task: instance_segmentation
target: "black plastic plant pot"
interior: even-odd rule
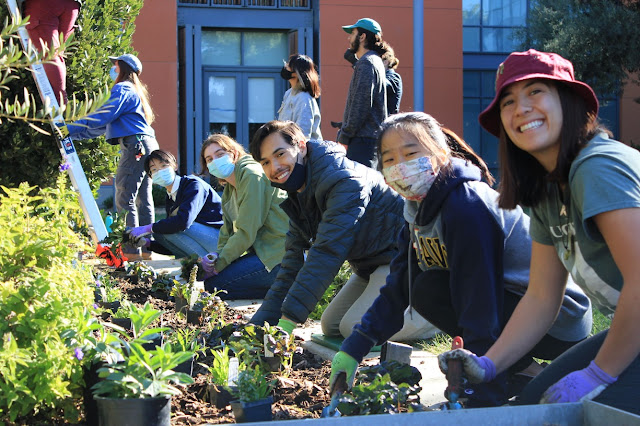
[[[222,409],[229,405],[233,398],[233,393],[235,390],[235,386],[232,386],[227,389],[222,386],[217,385],[209,383],[207,386],[208,399],[210,404],[215,406],[218,409]]]
[[[122,327],[127,330],[131,330],[132,328],[132,322],[130,318],[112,318],[111,321],[112,323],[121,327]]]
[[[148,351],[153,350],[158,346],[162,346],[164,337],[161,333],[159,334],[155,334],[149,337],[155,336],[147,343],[142,344],[143,348]]]
[[[187,308],[188,308],[187,304],[187,300],[181,297],[174,297],[175,301],[175,308],[178,313],[182,311],[183,313],[186,312]]]
[[[140,398],[124,399],[100,397],[95,396],[98,408],[99,426],[170,426],[171,410],[171,397],[145,398]]]
[[[272,421],[272,413],[271,408],[273,400],[272,396],[268,397],[254,402],[231,401],[230,404],[232,408],[236,422],[239,423],[244,423],[264,421]]]
[[[201,325],[202,324],[203,316],[203,311],[199,310],[193,310],[189,309],[186,313],[187,324],[197,325]]]
[[[270,372],[276,372],[280,371],[282,367],[282,363],[280,358],[278,357],[266,357],[262,356],[261,358],[266,364]]]
[[[87,367],[88,366],[83,367],[83,377],[85,384],[83,392],[83,399],[85,415],[85,423],[88,425],[98,425],[98,411],[97,404],[94,398],[92,388],[97,383],[102,380],[99,376],[97,369],[104,367],[107,364],[101,361],[100,362],[94,363]]]
[[[110,302],[105,302],[99,301],[98,304],[101,308],[109,310],[113,313],[116,313],[120,307],[122,302],[118,301]]]
[[[175,368],[172,370],[176,372],[188,374],[189,376],[193,376],[193,369],[194,357],[193,357],[188,360],[183,362],[175,367]]]

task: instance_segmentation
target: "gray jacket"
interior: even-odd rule
[[[277,278],[267,294],[261,307],[252,318],[251,323],[262,324],[266,321],[274,325],[282,315],[302,324],[321,298],[345,260],[349,261],[356,274],[367,278],[379,265],[388,264],[397,252],[397,236],[404,223],[403,214],[404,200],[385,183],[380,173],[346,158],[344,149],[334,142],[311,141],[307,143],[308,149],[306,168],[307,176],[305,189],[298,193],[289,193],[289,198],[280,205],[290,218],[290,226],[286,237],[285,254]]]
[[[293,121],[300,127],[307,140],[311,139],[316,140],[322,140],[322,135],[320,129],[320,124],[321,120],[320,111],[316,101],[308,92],[298,90],[291,88],[284,94],[282,103],[278,113],[278,120],[283,121]]]
[[[381,124],[387,116],[386,84],[385,69],[381,58],[373,51],[369,51],[355,62],[354,70],[350,84],[343,118],[343,122],[337,141],[348,146],[350,139],[355,137],[376,138],[379,132]]]

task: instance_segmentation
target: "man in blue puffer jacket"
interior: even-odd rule
[[[385,183],[381,173],[346,158],[345,150],[335,142],[311,141],[307,142],[299,127],[293,122],[272,121],[262,126],[256,133],[250,145],[251,154],[262,166],[272,185],[288,191],[288,199],[280,205],[290,219],[290,226],[286,238],[286,250],[278,276],[266,296],[262,305],[250,321],[255,324],[275,323],[290,334],[298,323],[304,323],[329,286],[345,260],[349,261],[354,273],[320,318],[323,332],[327,336],[349,336],[352,329],[379,294],[379,290],[385,283],[390,261],[397,253],[397,236],[403,225],[403,199]],[[414,312],[411,318],[406,318],[403,329],[390,339],[397,341],[429,337],[435,333],[434,327]]]

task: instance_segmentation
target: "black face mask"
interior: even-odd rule
[[[292,78],[293,74],[293,72],[288,70],[283,66],[280,72],[280,76],[285,80],[288,80]]]
[[[277,188],[282,189],[288,192],[296,192],[302,187],[306,180],[306,165],[296,162],[296,163],[290,175],[286,181],[282,183],[272,182],[271,183],[272,186]]]

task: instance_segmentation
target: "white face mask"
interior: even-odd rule
[[[156,170],[152,175],[152,181],[153,183],[161,186],[166,187],[174,183],[175,177],[175,172],[171,167],[167,167],[162,169]]]
[[[398,192],[404,199],[415,201],[420,201],[425,198],[437,176],[434,172],[430,157],[423,156],[419,158],[397,164],[383,169],[382,173],[388,185]]]

